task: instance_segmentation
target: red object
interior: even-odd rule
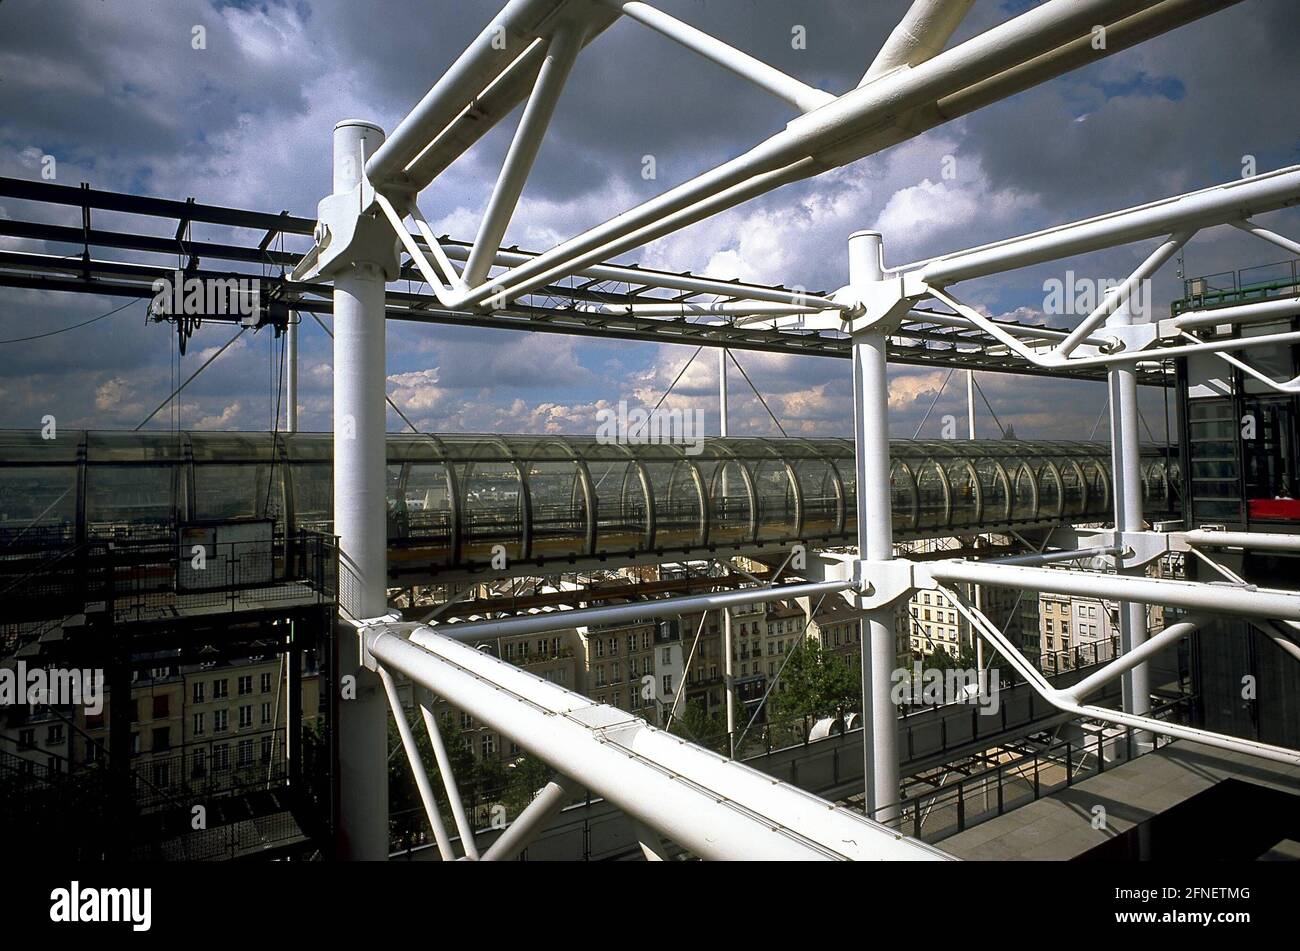
[[[1250,519],[1300,520],[1300,500],[1292,499],[1252,499],[1247,502]]]

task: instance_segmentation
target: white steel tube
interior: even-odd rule
[[[567,0],[510,0],[393,131],[387,142],[367,161],[365,171],[370,180],[377,183],[401,176],[405,169],[452,120],[500,73],[526,50],[512,34],[531,34],[536,26]]]
[[[1089,548],[1053,551],[985,560],[990,564],[1031,566],[1078,560],[1087,558],[1120,553],[1123,549],[1115,546],[1098,546]]]
[[[563,22],[550,40],[532,92],[526,104],[480,225],[463,277],[467,285],[474,286],[485,280],[519,200],[566,81],[582,44],[581,26]]]
[[[1182,537],[1189,543],[1198,547],[1219,547],[1242,548],[1249,550],[1300,552],[1300,536],[1268,533],[1220,531],[1198,529],[1182,533]]]
[[[820,312],[823,308],[766,302],[729,301],[725,302],[653,302],[629,304],[613,304],[579,301],[574,308],[580,312],[595,312],[616,315],[658,317],[721,316],[753,317],[761,319],[772,317],[802,315]]]
[[[555,815],[561,811],[569,798],[578,787],[571,780],[558,776],[543,787],[490,847],[482,855],[482,861],[509,861],[518,856]]]
[[[1189,619],[1169,626],[1134,649],[1125,653],[1096,672],[1065,689],[1064,692],[1077,701],[1117,678],[1165,648],[1199,629],[1201,621]]]
[[[431,745],[448,800],[466,857],[471,860],[477,860],[479,856],[473,828],[465,812],[461,795],[457,785],[451,761],[435,716],[427,702],[421,701],[419,705],[422,717]]]
[[[713,213],[787,182],[783,176],[767,181],[763,177],[815,157],[818,171],[848,163],[875,150],[868,146],[859,153],[851,148],[854,136],[908,109],[985,79],[1018,62],[1047,51],[1090,30],[1093,24],[1131,13],[1142,5],[1142,0],[1046,0],[1048,1],[914,68],[899,71],[843,95],[826,106],[796,118],[788,126],[749,151],[575,237],[501,277],[506,299],[593,262],[585,256],[603,248],[598,257],[612,255],[630,239],[642,244],[663,232],[660,226],[674,214],[694,208]],[[461,305],[476,306],[497,294],[496,288],[481,287],[467,294]],[[675,220],[671,227],[681,227],[702,214]],[[723,193],[750,183],[754,185],[731,192],[725,200],[714,202]]]
[[[1166,360],[1191,354],[1253,348],[1300,340],[1300,332],[1291,332],[1217,340],[1200,344],[1125,351],[1093,357],[1069,358],[1061,356],[1054,351],[1039,352],[1025,345],[1005,330],[1004,326],[991,321],[937,286],[929,289],[930,295],[951,307],[965,317],[975,326],[985,331],[1032,364],[1047,368],[1109,366],[1138,362]]]
[[[1121,308],[1131,312],[1130,299],[1154,273],[1179,251],[1195,233],[1187,229],[1171,236],[1152,252],[1123,283],[1106,293],[1102,301],[1067,337],[1057,348],[1057,354],[1067,356],[1089,336],[1090,332],[1116,314]],[[1116,323],[1131,323],[1128,318],[1117,318]]]
[[[629,265],[598,264],[575,272],[575,276],[601,281],[625,282],[631,285],[670,289],[764,301],[797,306],[802,305],[815,310],[837,309],[837,305],[831,299],[803,292],[656,270]],[[497,252],[493,263],[500,266],[515,267],[533,260],[539,255],[503,250]],[[442,244],[442,249],[448,259],[466,261],[471,249],[462,244]]]
[[[938,55],[967,14],[974,0],[914,0],[908,11],[886,40],[859,85],[864,85],[897,68],[916,65]]]
[[[1136,370],[1121,366],[1108,370],[1108,384],[1110,389],[1113,505],[1117,532],[1134,533],[1143,531],[1142,484]],[[1141,602],[1121,600],[1118,604],[1122,652],[1127,655],[1139,649],[1147,637],[1147,606]],[[1144,714],[1150,710],[1150,682],[1148,666],[1143,663],[1135,666],[1123,676],[1123,707],[1129,713]],[[1129,306],[1126,301],[1112,314],[1108,323],[1111,327],[1131,324]],[[1119,572],[1146,576],[1143,569],[1125,570],[1122,557],[1116,557]],[[1183,243],[1176,238],[1159,249],[1171,254]]]
[[[1293,315],[1300,310],[1300,297],[1290,297],[1213,309],[1187,311],[1172,319],[1173,326],[1182,329],[1243,323],[1273,319],[1283,319]]]
[[[299,319],[296,313],[290,313],[286,329],[286,432],[295,433],[298,429],[298,325]]]
[[[620,10],[626,15],[743,78],[786,102],[801,112],[809,112],[830,102],[835,98],[832,94],[808,85],[686,23],[671,16],[644,2],[621,2],[617,0],[601,0],[607,5]]]
[[[624,604],[611,604],[598,607],[555,611],[510,618],[443,625],[438,628],[439,634],[464,642],[487,640],[503,636],[537,633],[578,627],[635,621],[650,617],[665,617],[790,598],[817,596],[822,594],[843,591],[852,586],[849,581],[828,581],[753,588],[682,597],[647,600]]]
[[[917,271],[920,279],[930,284],[945,285],[1130,242],[1157,237],[1188,229],[1199,229],[1236,220],[1244,213],[1257,213],[1281,208],[1300,200],[1300,166],[1291,166],[1248,179],[1235,181],[1066,224],[896,269],[907,272]]]
[[[1300,243],[1270,230],[1266,229],[1247,219],[1248,220],[1232,222],[1235,227],[1262,239],[1293,254],[1300,255]]]
[[[391,675],[381,667],[379,673],[410,769],[441,857],[445,861],[453,861],[455,856],[417,745],[404,712]]]
[[[1167,579],[1141,578],[1076,571],[959,561],[941,561],[924,566],[936,581],[976,583],[1022,588],[1029,591],[1058,593],[1164,605],[1205,613],[1232,614],[1273,619],[1300,620],[1300,594],[1272,589],[1243,590],[1233,587]]]
[[[601,705],[425,629],[420,647],[385,627],[366,633],[370,652],[383,667],[402,672],[603,798],[679,845],[706,859],[943,859],[945,854],[768,776],[655,729],[623,711]],[[559,715],[531,699],[534,695],[562,697],[568,715]],[[522,680],[526,688],[520,693],[515,688]]]
[[[385,280],[377,263],[358,261],[334,280],[333,407],[333,472],[334,530],[339,538],[339,605],[342,616],[360,619],[381,616],[387,612],[386,581],[387,534],[385,490],[386,462],[385,431]],[[359,650],[342,640],[338,649],[339,678],[355,678],[355,698],[338,702],[339,789],[341,836],[344,853],[348,858],[382,860],[388,856],[387,737],[385,705],[378,676],[360,665]],[[382,131],[367,122],[349,121],[338,124],[334,133],[334,193],[348,192],[360,181],[361,163],[382,142]]]
[[[999,651],[1041,696],[1058,709],[1093,719],[1202,743],[1217,748],[1241,752],[1292,765],[1300,763],[1300,752],[1171,723],[1151,717],[1119,712],[1109,708],[1080,704],[1068,692],[1053,688],[1035,667],[1026,660],[1015,645],[1011,643],[982,614],[975,612],[955,591],[943,589],[962,613],[997,647]]]
[[[893,553],[888,410],[887,338],[883,329],[873,328],[852,337],[856,476],[856,501],[859,560],[889,561]],[[898,711],[891,697],[892,675],[897,666],[896,640],[892,607],[871,610],[861,622],[861,659],[863,698],[863,734],[867,813],[885,823],[899,815],[900,768],[897,743]],[[883,277],[881,234],[864,230],[849,237],[849,287],[863,287]]]
[[[1056,707],[1070,713],[1143,731],[1165,735],[1178,739],[1183,739],[1221,749],[1238,752],[1289,765],[1300,765],[1300,751],[1284,748],[1168,722],[1148,716],[1129,714],[1105,707],[1078,704],[1057,690],[1047,699]]]
[[[726,723],[730,755],[734,758],[736,737],[736,694],[734,680],[734,666],[732,616],[730,609],[722,609],[722,619],[725,705]],[[718,348],[719,413],[719,434],[723,439],[729,435],[728,361],[730,356],[727,348]],[[728,498],[728,467],[724,466],[722,474],[722,498]]]

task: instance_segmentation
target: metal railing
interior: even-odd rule
[[[141,620],[164,613],[219,609],[235,612],[272,604],[333,602],[337,594],[338,549],[333,537],[310,531],[256,541],[218,542],[189,547],[172,535],[91,540],[54,549],[23,546],[24,552],[0,556],[0,595],[6,606],[6,628],[0,634],[6,654],[39,636],[54,623],[90,607],[112,613],[114,622]]]
[[[1124,727],[1100,730],[1092,739],[1059,741],[1037,751],[1015,757],[972,774],[948,781],[955,771],[944,773],[938,788],[902,798],[901,803],[887,805],[878,810],[877,821],[897,811],[885,824],[916,838],[933,844],[1020,806],[1065,789],[1172,742],[1170,738],[1147,732],[1148,741],[1138,742],[1139,730]],[[1187,723],[1195,696],[1187,695],[1154,707],[1150,715],[1159,719]]]
[[[1251,267],[1185,279],[1183,283],[1183,298],[1172,303],[1171,311],[1174,316],[1190,311],[1275,298],[1300,292],[1300,261],[1290,259]]]

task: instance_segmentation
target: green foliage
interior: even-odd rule
[[[924,669],[945,670],[953,669],[960,670],[968,670],[975,669],[977,661],[976,653],[971,647],[965,644],[961,644],[957,655],[952,655],[945,649],[938,649],[919,658]]]
[[[725,712],[718,711],[711,715],[707,713],[703,704],[696,699],[686,703],[674,718],[669,728],[669,732],[716,751],[725,750],[728,746]]]
[[[825,650],[815,639],[804,639],[786,662],[777,687],[769,701],[771,720],[782,722],[808,717],[817,718],[840,715],[861,705],[860,671],[836,653]]]

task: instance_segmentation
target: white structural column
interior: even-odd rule
[[[891,509],[886,332],[882,327],[873,326],[852,336],[857,515],[859,559],[882,561],[892,559],[892,513]],[[900,780],[897,741],[897,711],[891,698],[892,674],[897,665],[893,609],[888,607],[872,610],[861,623],[864,764],[868,816],[886,823],[897,816]],[[849,286],[855,289],[883,278],[881,234],[864,230],[849,237]]]
[[[374,618],[387,612],[386,588],[385,427],[385,279],[381,262],[352,260],[334,278],[333,411],[333,451],[334,531],[339,537],[340,564],[339,595],[341,613],[356,619]],[[340,846],[344,857],[356,860],[384,860],[388,854],[387,751],[387,710],[381,683],[374,672],[361,666],[359,645],[349,625],[338,632],[338,678],[355,677],[355,699],[338,700],[339,800]],[[334,195],[348,192],[359,183],[365,161],[383,141],[383,131],[368,123],[350,120],[340,123],[334,130]]]
[[[732,615],[730,609],[723,609],[722,614],[724,682],[727,733],[730,754],[734,757],[736,733],[733,642],[732,633]],[[725,348],[719,348],[719,413],[720,437],[727,437],[729,433],[727,367],[730,352]],[[723,473],[722,498],[727,499],[727,473],[724,465]]]
[[[286,331],[286,431],[292,433],[297,432],[298,426],[297,410],[298,396],[298,329],[297,325],[298,315],[291,313],[289,316]]]
[[[973,441],[977,438],[974,369],[966,369],[968,432],[968,438]],[[971,631],[976,657],[976,669],[982,671],[984,667],[984,640]],[[980,586],[976,585],[972,587],[973,601],[978,611],[983,609],[982,590]],[[980,546],[981,536],[976,536],[973,543],[973,547],[978,550]]]
[[[1142,488],[1138,426],[1137,383],[1135,366],[1125,363],[1107,371],[1110,391],[1113,489],[1116,532],[1139,532],[1143,530]],[[1118,606],[1122,652],[1127,654],[1139,648],[1147,637],[1147,606],[1139,602],[1120,600]],[[1122,693],[1124,711],[1144,715],[1150,708],[1149,666],[1142,662],[1124,675]],[[1126,302],[1117,308],[1107,322],[1112,326],[1132,323],[1130,305]],[[1123,570],[1123,554],[1117,556],[1117,565]]]

